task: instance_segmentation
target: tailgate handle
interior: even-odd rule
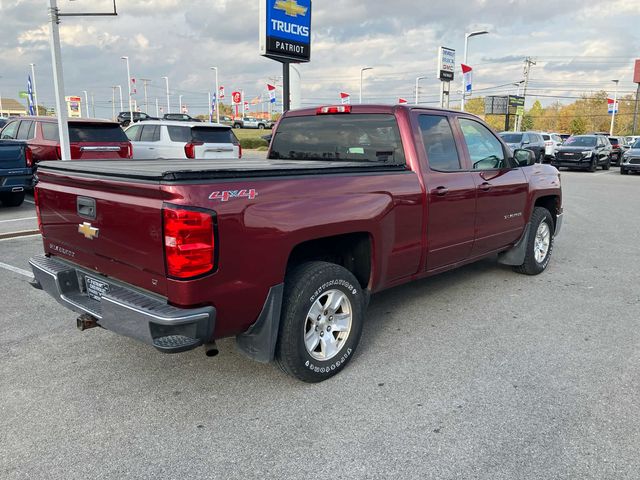
[[[95,220],[96,218],[96,202],[93,198],[77,196],[77,214],[81,217],[88,219]]]

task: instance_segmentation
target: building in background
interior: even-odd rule
[[[5,98],[0,98],[0,117],[23,116],[27,115],[27,110],[25,106],[18,101],[13,99]]]

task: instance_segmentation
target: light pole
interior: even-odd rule
[[[89,109],[88,94],[86,90],[84,90],[83,93],[84,93],[86,108],[86,117],[89,118],[90,118]]]
[[[181,95],[183,94],[179,95],[179,113],[182,113],[183,109],[182,111],[182,101],[183,95]]]
[[[160,78],[163,78],[166,82],[166,87],[167,107],[167,113],[171,113],[170,106],[170,97],[169,84],[169,80],[167,76],[164,76]]]
[[[37,91],[35,73],[35,64],[31,62],[32,79],[33,91],[35,106],[35,115],[37,116],[39,115],[38,106],[38,102]]]
[[[130,68],[129,57],[127,56],[123,56],[120,58],[126,61],[128,83],[129,105],[130,119],[130,123],[134,124],[133,108],[132,103],[131,80]]]
[[[215,95],[214,100],[215,98],[216,116],[216,123],[220,123],[219,116],[219,94],[218,73],[218,68],[214,66],[209,68],[215,71]],[[209,110],[210,112],[211,105],[209,105]]]
[[[144,92],[144,96],[145,112],[148,112],[148,104],[147,87],[148,83],[152,81],[153,80],[147,79],[140,79],[143,83]]]
[[[472,37],[487,34],[490,32],[483,30],[480,31],[476,31],[468,33],[465,33],[464,56],[463,55],[464,60],[463,61],[465,65],[467,64],[468,52],[468,40]],[[462,94],[461,107],[461,111],[464,111],[466,94],[464,82],[464,75],[462,78]]]
[[[368,70],[372,70],[374,68],[372,67],[365,67],[360,69],[360,80],[359,99],[359,103],[362,104],[363,84],[363,72]]]
[[[63,69],[62,65],[59,30],[60,14],[57,4],[57,0],[49,0],[50,32],[50,39],[56,106],[56,110],[58,121],[58,127],[60,143],[60,155],[62,161],[66,161],[71,160],[71,155],[69,137],[67,113],[64,91]]]
[[[421,76],[416,78],[415,87],[415,105],[418,105],[419,101],[419,80],[424,79],[429,77],[425,76]]]
[[[123,98],[122,89],[121,85],[117,85],[118,90],[119,90],[120,108],[120,112],[122,112],[124,111]]]
[[[612,80],[615,84],[614,99],[612,116],[609,135],[611,136],[613,135],[615,118],[616,112],[617,96],[617,92],[619,80]]]

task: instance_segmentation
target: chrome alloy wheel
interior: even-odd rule
[[[550,245],[551,239],[551,231],[549,226],[547,222],[543,221],[540,224],[537,230],[534,242],[534,253],[535,259],[537,263],[542,263],[545,259],[548,253]]]
[[[307,314],[304,332],[304,340],[307,351],[312,358],[319,361],[328,361],[339,353],[349,337],[352,325],[352,306],[346,294],[339,290],[332,289],[325,292],[314,302]]]

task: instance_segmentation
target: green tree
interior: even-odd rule
[[[587,124],[586,120],[582,117],[574,117],[570,122],[569,127],[570,133],[575,135],[587,133]]]

